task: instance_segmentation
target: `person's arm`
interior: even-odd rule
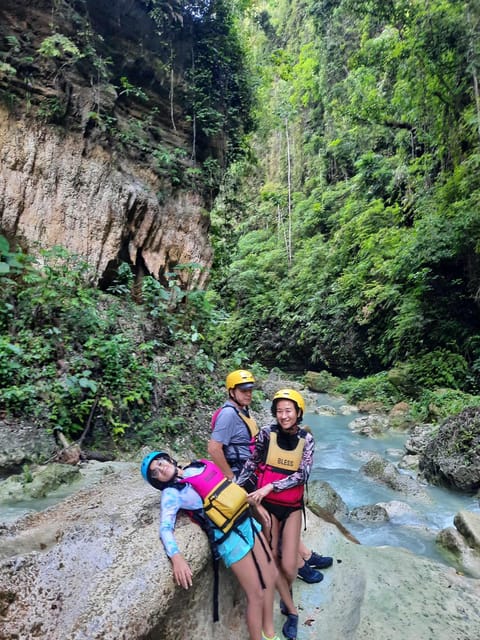
[[[180,552],[174,535],[174,531],[177,513],[181,507],[180,492],[173,488],[167,488],[162,492],[160,530],[160,536],[166,552],[172,563],[173,575],[176,583],[186,589],[192,586],[192,571],[186,560]]]
[[[207,449],[210,457],[215,464],[219,467],[222,472],[228,479],[233,480],[235,476],[232,470],[225,457],[224,453],[223,444],[211,438],[208,443]]]
[[[255,447],[250,457],[246,460],[240,473],[237,479],[237,483],[241,486],[247,484],[249,480],[256,480],[256,471],[258,467],[265,459],[265,453],[268,446],[269,436],[270,432],[268,428],[264,428],[260,430],[255,443]]]

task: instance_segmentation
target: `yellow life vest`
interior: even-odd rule
[[[285,450],[278,445],[277,438],[277,434],[275,431],[271,431],[270,436],[270,441],[267,454],[266,462],[272,469],[285,471],[284,475],[289,475],[298,470],[302,459],[305,442],[305,437],[300,437],[294,450]]]

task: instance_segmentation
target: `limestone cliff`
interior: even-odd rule
[[[226,104],[213,103],[214,86],[196,86],[194,98],[188,82],[195,82],[196,47],[205,27],[187,3],[133,0],[53,1],[5,0],[0,9],[0,232],[26,247],[62,245],[85,258],[95,266],[97,278],[107,285],[120,261],[128,261],[140,275],[146,272],[160,278],[178,264],[192,263],[209,268],[212,258],[208,237],[208,208],[225,164],[229,139]],[[208,94],[212,96],[208,121],[205,108],[196,106]],[[205,269],[198,268],[194,277],[196,285],[205,279]],[[208,16],[207,26],[218,19],[213,15]]]

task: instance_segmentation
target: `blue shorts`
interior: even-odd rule
[[[237,530],[233,529],[222,543],[218,545],[218,549],[219,553],[222,558],[224,563],[227,568],[247,555],[248,552],[252,550],[255,542],[254,532],[257,533],[261,530],[261,525],[250,516],[238,525]],[[215,536],[218,540],[223,534],[220,530],[215,530]]]

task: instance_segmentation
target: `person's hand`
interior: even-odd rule
[[[269,512],[260,504],[252,504],[252,507],[255,519],[261,524],[264,533],[269,539],[271,527],[271,517]]]
[[[254,491],[248,495],[247,502],[248,500],[249,504],[256,505],[260,504],[263,499],[273,490],[273,485],[274,484],[270,483]]]
[[[192,586],[192,572],[190,566],[181,554],[177,553],[171,559],[173,569],[173,573],[176,583],[186,589]]]

